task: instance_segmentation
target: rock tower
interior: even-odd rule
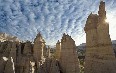
[[[84,30],[85,30],[86,34],[86,49],[85,64],[85,73],[115,73],[116,71],[116,61],[112,46],[112,45],[109,33],[109,23],[104,21],[106,20],[106,18],[105,3],[106,2],[101,1],[100,4],[99,8],[98,15],[96,14],[92,14],[92,13],[88,16]]]
[[[33,53],[35,60],[37,64],[37,66],[38,68],[41,63],[42,65],[42,61],[44,57],[43,55],[43,51],[45,46],[45,42],[43,38],[40,33],[38,33],[34,41]]]
[[[71,36],[64,34],[63,35],[63,36],[61,40],[61,50],[60,61],[61,71],[64,73],[79,73],[79,66],[78,59],[76,51],[76,47],[75,42],[71,37]]]
[[[58,42],[56,44],[56,52],[55,56],[56,54],[56,59],[59,60],[60,58],[61,47],[61,43],[60,45],[59,39]]]

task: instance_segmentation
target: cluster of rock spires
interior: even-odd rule
[[[46,47],[45,42],[40,33],[35,37],[34,43],[33,45],[30,41],[26,41],[25,43],[18,42],[14,42],[10,41],[0,42],[0,72],[3,73],[79,73],[78,58],[77,59],[76,46],[74,40],[68,35],[66,35],[64,34],[61,40],[61,43],[58,41],[56,45],[56,51],[53,56],[51,53],[51,51],[50,47]],[[70,60],[68,60],[70,55],[71,56],[72,56]]]
[[[45,41],[40,33],[39,32],[34,40],[34,43],[33,43],[29,41],[24,42],[12,41],[8,41],[0,42],[0,73],[81,73],[80,71],[79,64],[78,55],[77,55],[75,42],[71,37],[71,36],[64,34],[63,35],[62,39],[56,43],[56,49],[55,51],[49,47],[46,47]],[[97,14],[93,14],[91,13],[88,18],[85,27],[85,31],[87,35],[86,38],[86,46],[85,65],[85,70],[84,68],[85,73],[116,73],[116,61],[115,56],[113,52],[111,40],[109,34],[109,27],[108,23],[105,22],[106,16],[105,6],[105,2],[101,1],[100,4],[98,15]]]

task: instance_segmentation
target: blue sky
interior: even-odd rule
[[[100,0],[0,0],[0,32],[4,32],[18,37],[19,39],[24,40],[28,40],[33,41],[36,36],[37,32],[41,32],[42,35],[46,42],[46,44],[53,45],[55,45],[56,41],[61,39],[63,33],[66,33],[72,36],[76,43],[76,45],[78,45],[85,42],[86,40],[85,33],[83,29],[88,16],[91,12],[96,13],[97,13]],[[107,18],[108,18],[110,29],[110,35],[112,40],[116,40],[116,34],[115,36],[116,26],[115,22],[116,20],[116,0],[104,0],[106,3]]]

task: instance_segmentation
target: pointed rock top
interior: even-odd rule
[[[37,37],[42,37],[40,31],[37,35]]]
[[[40,32],[39,32],[34,40],[34,42],[37,41],[39,42],[40,41],[43,43],[45,43],[45,41],[42,36]]]
[[[67,35],[65,34],[64,32],[63,36]]]
[[[89,14],[92,15],[92,12]]]
[[[60,43],[59,39],[57,42],[58,43]]]

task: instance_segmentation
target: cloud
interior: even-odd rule
[[[46,41],[46,43],[51,45],[55,45],[56,41],[61,39],[63,33],[67,33],[72,36],[72,37],[76,42],[77,45],[82,44],[80,43],[85,42],[85,33],[83,29],[85,25],[86,20],[90,12],[97,13],[99,2],[99,0],[61,0],[0,0],[0,32],[5,32],[13,35],[18,37],[23,40],[28,40],[33,41],[33,40],[38,32],[41,32]],[[116,1],[114,0],[106,0],[106,2],[108,13],[109,14],[115,15],[116,13]],[[113,35],[112,34],[111,32],[111,38]],[[116,26],[116,25],[114,25],[112,26]],[[112,30],[111,31],[112,33]]]

